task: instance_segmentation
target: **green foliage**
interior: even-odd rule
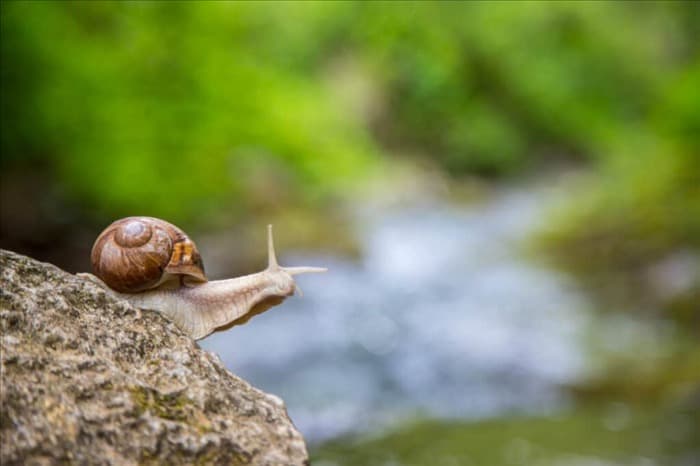
[[[658,410],[619,404],[587,408],[551,417],[527,417],[469,423],[425,421],[373,439],[342,439],[323,445],[311,454],[314,464],[359,465],[366,466],[392,464],[407,466],[434,465],[498,465],[621,464],[637,464],[642,457],[655,464],[683,464],[684,458],[690,458],[697,453],[697,435],[687,429],[691,418],[690,409]],[[671,431],[683,429],[682,433],[670,440]]]
[[[506,174],[519,171],[546,155],[607,158],[608,145],[631,131],[655,129],[644,124],[668,81],[683,65],[689,40],[681,22],[694,7],[674,4],[555,3],[330,3],[86,2],[36,2],[10,2],[2,8],[3,61],[2,148],[4,162],[41,161],[57,172],[64,187],[91,207],[121,213],[143,208],[145,199],[150,199],[147,209],[169,216],[188,216],[204,203],[240,205],[255,192],[248,170],[258,164],[281,174],[284,193],[315,198],[364,175],[378,150],[361,123],[374,127],[380,144],[421,149],[454,173]],[[380,91],[381,109],[371,122],[355,121],[328,90],[324,76],[326,66],[342,55],[361,62]],[[668,103],[681,113],[691,82]],[[668,129],[693,135],[694,126]],[[656,124],[664,125],[664,111],[658,112]]]
[[[695,276],[695,283],[687,288],[663,297],[655,296],[657,287],[651,269],[680,250],[687,254],[700,249],[700,92],[700,63],[696,63],[668,81],[656,105],[651,111],[645,126],[641,126],[610,144],[609,156],[600,162],[600,176],[582,191],[575,204],[566,204],[539,239],[542,249],[604,296],[621,302],[655,308],[693,307],[677,303],[693,300],[697,312],[697,294],[700,289],[700,281]],[[695,317],[683,310],[681,320],[691,325]]]
[[[43,162],[49,165],[72,195],[89,206],[115,215],[145,211],[177,220],[223,202],[234,212],[269,184],[283,196],[312,199],[339,187],[366,172],[375,152],[359,128],[337,111],[330,97],[319,84],[286,67],[282,60],[262,61],[254,41],[257,34],[272,34],[273,30],[257,31],[250,6],[212,3],[15,2],[3,6],[2,21],[3,102],[2,113],[3,136],[2,147],[4,162]],[[264,166],[267,179],[256,177],[256,166]]]
[[[677,5],[568,2],[546,3],[417,3],[397,8],[392,4],[366,5],[345,16],[349,48],[360,49],[381,76],[388,93],[388,109],[383,122],[392,141],[417,145],[444,163],[452,172],[473,172],[499,175],[523,168],[549,151],[561,156],[600,157],[609,144],[640,123],[650,111],[668,79],[683,66],[685,57],[672,54],[690,41],[678,30],[684,7]]]

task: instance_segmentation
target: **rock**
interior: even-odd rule
[[[288,418],[283,400],[259,391],[226,370],[218,357],[201,349],[166,318],[155,312],[137,309],[107,293],[95,285],[52,266],[0,249],[0,339],[2,384],[0,388],[0,464],[167,464],[300,465],[309,463],[304,440]]]

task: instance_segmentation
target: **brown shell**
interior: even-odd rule
[[[172,277],[179,275],[196,282],[206,282],[203,263],[196,246],[183,231],[168,222],[153,217],[128,217],[116,221],[107,227],[96,240],[91,253],[91,260],[94,273],[114,290],[121,292],[138,292],[153,288]]]

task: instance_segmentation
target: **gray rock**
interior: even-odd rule
[[[1,364],[0,461],[3,465],[18,464],[213,464],[294,465],[309,464],[304,440],[288,418],[283,400],[259,391],[226,370],[218,357],[202,349],[159,313],[137,309],[107,294],[97,286],[52,266],[0,249],[0,336]]]

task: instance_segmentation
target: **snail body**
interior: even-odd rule
[[[325,268],[311,267],[280,267],[275,256],[271,225],[268,226],[268,267],[261,272],[230,279],[209,281],[206,277],[202,260],[196,246],[182,230],[165,221],[150,217],[129,217],[113,222],[96,240],[91,256],[94,274],[81,274],[139,308],[156,310],[164,314],[193,339],[201,339],[216,330],[244,323],[252,317],[278,304],[299,290],[292,276],[303,273],[324,272]]]

